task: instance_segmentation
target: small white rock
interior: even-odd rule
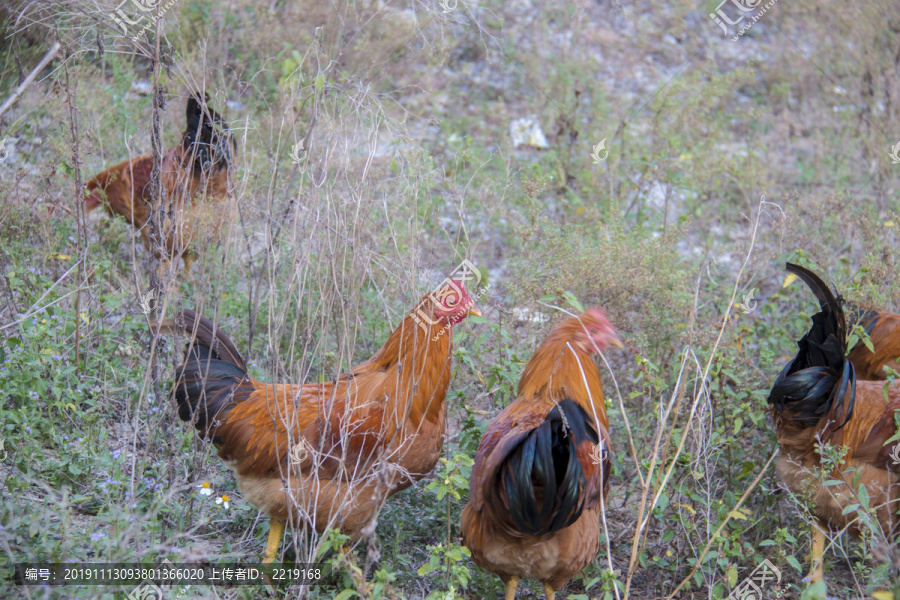
[[[537,119],[534,115],[527,117],[513,120],[510,124],[510,133],[514,148],[524,145],[546,150],[549,146],[547,139],[543,132]]]
[[[146,96],[151,94],[153,90],[152,84],[149,81],[143,80],[131,82],[130,90],[135,93],[142,96]]]
[[[536,325],[540,325],[548,321],[549,317],[548,315],[539,311],[527,308],[517,307],[513,307],[512,311],[513,317],[516,323],[531,323]]]

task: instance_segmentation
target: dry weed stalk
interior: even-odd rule
[[[730,313],[734,306],[742,277],[752,255],[764,206],[777,206],[767,201],[763,195],[758,205],[752,226],[749,246],[734,282],[730,299],[705,366],[701,364],[692,347],[688,345],[682,350],[682,358],[676,383],[668,402],[662,407],[650,455],[650,464],[646,474],[641,476],[639,462],[635,460],[635,467],[642,482],[642,491],[631,547],[631,555],[625,583],[625,597],[628,598],[632,582],[638,566],[638,558],[647,541],[648,527],[654,509],[667,486],[689,439],[693,439],[695,460],[700,460],[711,452],[705,432],[711,425],[709,389],[709,373],[727,327]],[[715,541],[727,522],[727,518],[711,537],[690,575],[675,589],[677,593],[699,567],[709,548]],[[672,457],[668,452],[674,431],[680,427],[683,433]],[[688,393],[688,382],[693,382],[693,389],[690,393],[691,400],[685,418],[681,419],[683,400]],[[756,486],[772,459],[772,457],[732,511],[739,507],[752,489]],[[658,466],[668,463],[668,467],[658,480],[654,476]],[[696,296],[693,314],[691,318],[692,331],[696,313]]]

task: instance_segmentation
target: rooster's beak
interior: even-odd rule
[[[620,349],[625,349],[622,339],[617,335],[613,335],[609,340],[609,344],[616,347]]]
[[[481,317],[482,315],[481,311],[477,308],[473,307],[473,308],[469,309],[467,313],[468,316],[474,316]]]

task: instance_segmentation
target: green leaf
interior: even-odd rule
[[[334,600],[347,600],[354,597],[359,596],[359,595],[355,590],[345,589],[336,596],[335,595]]]
[[[898,426],[896,431],[894,435],[890,438],[884,442],[883,446],[886,446],[892,442],[900,440],[900,426]],[[897,410],[895,411],[895,424],[898,416]]]
[[[844,508],[842,512],[842,515],[846,515],[853,512],[857,511],[860,507],[860,504],[856,503],[854,503]],[[863,489],[865,488],[860,488]]]
[[[804,597],[807,598],[826,598],[826,585],[825,581],[818,581],[810,586],[805,592]]]
[[[867,334],[866,336],[862,338],[862,340],[864,344],[870,352],[874,353],[875,352],[874,345],[869,336]]]
[[[738,573],[735,566],[732,566],[727,569],[726,574],[726,578],[728,582],[728,587],[733,588],[737,583]]]
[[[891,566],[888,562],[885,562],[880,564],[872,570],[871,579],[873,581],[880,581],[887,577],[889,573]]]
[[[319,73],[316,78],[315,85],[316,92],[320,92],[324,89],[326,81],[322,73]]]
[[[860,502],[864,509],[869,510],[869,503],[870,499],[868,491],[865,486],[861,486],[858,490],[858,498]]]
[[[580,302],[573,293],[567,290],[563,292],[563,298],[567,301],[569,305],[576,309],[579,312],[584,312],[584,308]]]
[[[803,568],[797,559],[793,555],[789,555],[785,557],[785,558],[789,565],[799,572],[803,572]]]

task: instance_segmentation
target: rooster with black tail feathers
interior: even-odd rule
[[[422,298],[373,356],[328,383],[263,383],[252,377],[234,342],[213,322],[192,310],[181,310],[175,318],[151,324],[163,331],[189,337],[183,362],[176,370],[173,394],[181,420],[192,422],[200,435],[214,444],[220,456],[234,472],[243,498],[271,517],[264,562],[276,561],[286,525],[322,533],[334,527],[355,542],[372,533],[380,510],[386,499],[428,475],[439,461],[446,427],[445,399],[452,372],[453,328],[479,313],[463,282],[454,280]]]
[[[182,256],[186,272],[197,255],[195,248],[208,238],[215,239],[230,214],[227,202],[229,177],[236,149],[226,123],[218,113],[204,104],[209,98],[204,93],[203,100],[193,95],[188,98],[185,112],[186,126],[179,144],[167,151],[162,157],[160,179],[163,189],[163,200],[160,238],[165,247],[163,254],[156,248],[151,249],[158,258],[175,259]],[[93,177],[86,185],[85,210],[89,211],[103,204],[110,215],[121,215],[140,231],[147,249],[151,248],[150,221],[154,199],[151,193],[153,154],[145,154],[109,168]]]
[[[873,509],[882,534],[892,540],[897,533],[900,486],[900,464],[891,457],[897,442],[885,443],[898,433],[894,415],[900,408],[900,386],[877,381],[858,380],[853,362],[846,356],[848,348],[848,330],[842,303],[816,274],[805,268],[789,263],[785,268],[805,282],[819,301],[821,310],[812,317],[812,326],[798,343],[798,353],[776,379],[768,399],[773,411],[781,454],[777,461],[777,472],[786,487],[796,494],[809,499],[812,512],[817,521],[812,530],[812,568],[808,578],[814,583],[823,579],[822,558],[825,550],[826,532],[847,529],[853,534],[859,534],[864,526],[859,510],[844,510],[860,503],[860,489],[864,488],[869,501],[860,510]],[[831,445],[844,453],[843,462],[827,472],[822,467],[821,445]],[[825,483],[832,480],[840,481],[839,485]]]
[[[506,586],[506,600],[512,600],[521,578],[541,580],[548,600],[571,578],[593,561],[601,549],[601,511],[605,506],[611,464],[609,428],[599,373],[591,356],[610,345],[623,346],[602,309],[594,308],[560,323],[536,351],[519,380],[517,398],[491,422],[479,445],[470,481],[470,499],[462,514],[461,534],[476,564],[499,575]]]

